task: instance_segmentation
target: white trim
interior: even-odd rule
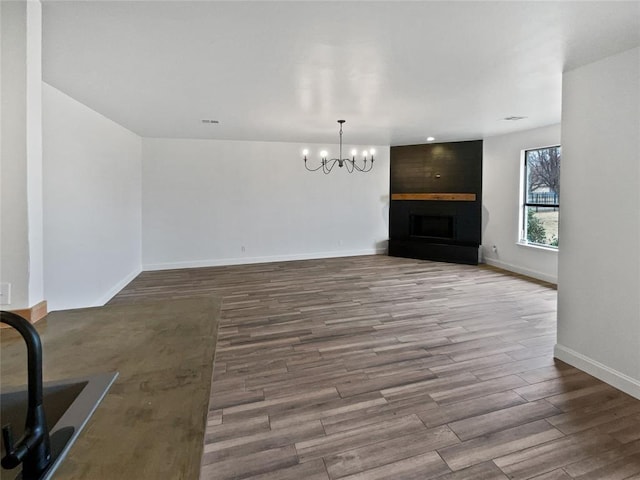
[[[249,257],[196,260],[177,262],[160,263],[143,265],[143,271],[149,271],[164,270],[186,268],[192,268],[249,264],[266,263],[285,261],[303,260],[345,257],[386,254],[386,248],[371,249],[350,251],[342,251],[320,252],[300,254],[277,255],[273,256],[257,257]]]
[[[640,399],[640,381],[607,366],[575,351],[560,344],[556,344],[554,348],[554,357],[579,369],[628,394],[636,398]]]
[[[559,249],[559,247],[548,246],[530,243],[524,240],[521,240],[515,243],[519,246],[531,248],[548,251],[557,253]]]
[[[497,260],[493,258],[488,257],[484,257],[484,261],[486,264],[494,266],[499,268],[517,273],[550,283],[557,284],[557,276],[552,276],[538,271],[525,268],[515,265]]]
[[[525,162],[526,150],[522,149],[520,152],[519,169],[519,202],[518,225],[517,232],[519,232],[518,238],[515,240],[519,243],[525,237],[526,233],[524,206],[526,192],[525,181],[526,181]]]
[[[142,272],[142,267],[138,266],[135,270],[130,273],[121,280],[110,289],[94,303],[94,306],[103,306],[125,287],[128,284]]]
[[[560,143],[555,143],[550,145],[535,147],[522,149],[523,152],[529,151],[540,150],[558,147],[562,148],[562,144]]]

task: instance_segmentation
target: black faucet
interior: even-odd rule
[[[30,322],[14,313],[0,310],[0,322],[9,325],[18,331],[26,342],[28,357],[28,404],[24,435],[14,444],[12,432],[10,425],[3,426],[2,433],[6,454],[1,461],[2,468],[12,469],[22,463],[22,480],[37,480],[48,467],[51,462],[50,440],[43,407],[42,356],[42,346],[40,338],[36,330]]]

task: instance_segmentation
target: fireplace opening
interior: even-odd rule
[[[413,215],[410,215],[410,236],[415,237],[433,238],[454,240],[454,217],[450,216]]]

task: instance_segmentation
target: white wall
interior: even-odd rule
[[[43,300],[42,148],[41,139],[42,105],[40,85],[42,77],[41,64],[42,48],[41,33],[42,29],[41,6],[39,1],[22,2],[3,2],[1,14],[1,112],[0,209],[0,282],[11,284],[11,303],[0,302],[12,309],[28,308]]]
[[[328,257],[376,253],[385,249],[388,231],[389,147],[378,147],[374,169],[369,173],[349,173],[336,167],[330,175],[304,170],[301,152],[305,146],[317,153],[321,146],[288,143],[204,140],[153,139],[144,138],[143,143],[143,264],[145,269],[154,269],[261,262],[281,260]],[[336,155],[338,147],[332,146],[328,150]]]
[[[563,147],[562,172],[562,201],[560,231],[561,245],[559,261],[558,319],[558,341],[555,353],[557,357],[590,373],[640,398],[640,87],[640,47],[565,73],[563,81],[562,142]]]
[[[51,86],[43,83],[44,202],[44,263],[45,293],[50,310],[102,305],[141,271],[141,141],[140,137],[92,110]]]
[[[483,144],[483,223],[482,252],[484,261],[489,264],[546,281],[557,283],[557,272],[558,252],[554,250],[518,244],[520,226],[519,219],[521,199],[520,189],[521,177],[521,150],[560,144],[561,125],[556,125],[504,135],[485,138]],[[496,252],[491,249],[494,245],[498,248]]]

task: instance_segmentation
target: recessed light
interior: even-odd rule
[[[200,121],[204,124],[219,124],[220,122],[218,120],[208,119],[203,119]]]
[[[429,142],[431,142],[435,140],[435,138],[431,136],[430,136],[425,139]]]
[[[528,118],[525,116],[507,116],[509,117],[505,117],[504,120],[509,121],[516,121]]]

